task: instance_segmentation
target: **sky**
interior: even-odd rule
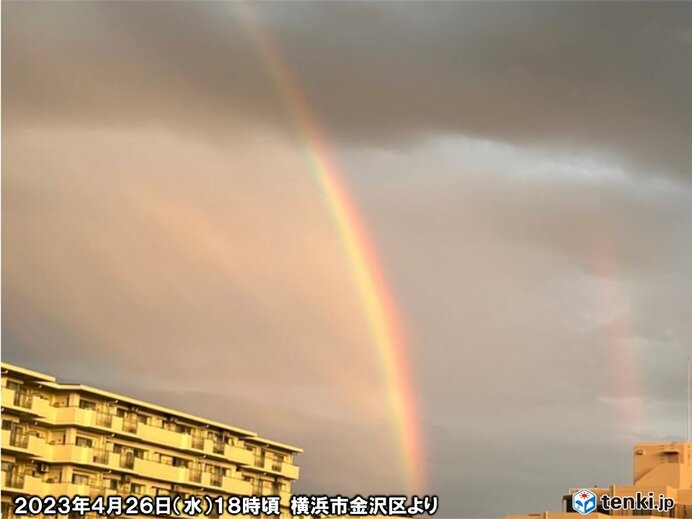
[[[307,2],[238,4],[227,2],[3,2],[2,31],[2,278],[2,360],[233,424],[305,448],[295,492],[353,495],[403,491],[402,457],[385,379],[342,240],[309,159],[314,146],[299,129],[296,106],[285,93],[288,77],[308,108],[363,221],[399,315],[409,367],[406,377],[418,404],[416,419],[428,492],[440,495],[440,517],[482,518],[559,509],[562,495],[569,487],[629,483],[633,442],[685,437],[686,357],[692,350],[692,4],[681,2]],[[283,77],[266,60],[260,41],[272,41]]]

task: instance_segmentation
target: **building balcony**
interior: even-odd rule
[[[43,417],[48,416],[50,407],[48,400],[32,395],[23,390],[17,391],[2,386],[0,395],[1,399],[2,407],[13,410],[20,413],[25,413]]]
[[[178,467],[161,463],[156,461],[137,458],[131,455],[108,452],[108,457],[107,466],[112,469],[130,471],[144,477],[164,480],[177,483],[179,482],[194,481],[190,476],[191,471],[184,467]],[[204,476],[201,472],[197,471],[197,475]],[[203,478],[199,477],[200,481]]]
[[[147,460],[136,458],[134,461],[134,471],[138,474],[144,477],[149,477],[158,479],[162,479],[173,482],[181,482],[185,481],[188,469],[182,467],[178,467],[157,462],[151,460]]]
[[[101,449],[93,449],[93,463],[101,465],[111,466],[110,463],[110,457],[112,453],[105,449],[99,448]]]
[[[40,496],[48,494],[47,490],[48,488],[46,483],[45,483],[39,478],[29,475],[25,475],[15,472],[2,471],[2,479],[3,483],[2,488],[3,492],[14,492]]]
[[[211,486],[211,476],[212,475],[207,472],[201,472],[199,478],[193,479],[189,479],[190,482],[196,483],[206,488]],[[192,470],[190,474],[191,476],[192,474]]]
[[[210,476],[210,485],[213,487],[221,488],[223,485],[223,475],[219,474],[213,474],[213,472]]]
[[[203,477],[204,473],[199,469],[187,469],[186,480],[193,483],[202,484]]]
[[[95,417],[96,413],[92,410],[83,409],[76,407],[55,407],[51,422],[57,425],[78,425],[86,427],[97,427]]]
[[[88,465],[92,465],[94,462],[94,449],[90,447],[71,445],[52,445],[52,452],[51,461],[58,463],[67,463]]]
[[[224,453],[224,457],[231,461],[240,465],[251,465],[253,462],[253,453],[246,449],[242,447],[230,445],[225,445]]]
[[[219,447],[213,440],[195,435],[185,435],[181,446],[183,449],[196,451],[197,453],[214,454],[223,456],[223,452],[219,453]]]
[[[17,454],[26,454],[24,455],[40,458],[45,458],[47,453],[47,446],[44,439],[30,434],[13,432],[8,430],[2,430],[2,449]]]
[[[291,492],[287,491],[278,490],[274,489],[271,485],[255,485],[252,490],[252,494],[258,496],[280,496],[280,503],[282,507],[286,507],[290,506],[290,502]]]
[[[90,497],[93,498],[99,496],[107,497],[113,495],[117,495],[119,494],[118,490],[106,487],[98,486],[91,486],[90,489]]]
[[[221,490],[228,493],[242,495],[251,495],[252,491],[252,486],[250,483],[238,478],[227,477],[225,476],[221,476]]]
[[[2,470],[2,474],[3,490],[12,489],[24,489],[25,478],[24,474],[14,470],[11,472]]]
[[[288,463],[283,463],[282,465],[281,474],[287,478],[297,480],[299,477],[300,470],[298,466]]]
[[[86,427],[96,428],[109,431],[113,430],[114,421],[118,419],[109,413],[101,411],[76,407],[52,407],[46,421],[52,424],[59,425],[76,425]]]
[[[281,462],[267,458],[255,458],[254,463],[248,467],[265,472],[273,473],[284,477],[288,479],[299,479],[299,467],[290,463],[285,462]]]
[[[237,477],[229,477],[221,474],[217,474],[206,472],[202,472],[198,482],[189,475],[187,480],[198,484],[205,488],[216,490],[227,493],[241,495],[252,495],[252,485],[249,483]]]
[[[205,446],[207,442],[211,442],[211,440],[208,440],[198,434],[190,435],[187,436],[183,445],[183,448],[188,449],[192,449],[196,450],[205,451]]]
[[[85,484],[63,483],[54,483],[50,485],[50,489],[51,495],[59,496],[63,496],[63,495],[71,497],[78,495],[83,496],[87,496],[91,495],[92,489],[91,485]]]
[[[28,475],[24,479],[24,490],[27,494],[34,495],[46,495],[49,491],[49,484],[45,483],[41,478]]]
[[[134,456],[127,456],[120,454],[109,452],[108,466],[114,469],[120,469],[133,470],[135,460]]]
[[[139,423],[135,417],[122,418],[116,416],[114,421],[117,425],[113,424],[116,429],[128,434],[136,434],[138,430]]]
[[[137,435],[140,440],[181,449],[184,443],[184,434],[169,430],[140,423],[138,424]]]
[[[202,453],[212,457],[217,457],[241,465],[249,465],[253,463],[253,454],[246,449],[240,446],[228,444],[224,442],[216,442],[210,439],[200,437],[187,434],[184,434],[181,442],[180,447],[187,450],[194,450],[198,455]]]

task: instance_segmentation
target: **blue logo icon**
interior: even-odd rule
[[[572,508],[577,512],[583,515],[586,515],[593,511],[597,508],[597,495],[587,489],[582,489],[572,494]]]

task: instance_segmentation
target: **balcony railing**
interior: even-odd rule
[[[5,479],[5,483],[6,487],[11,488],[15,488],[20,489],[24,487],[24,474],[15,472],[8,472]]]
[[[272,470],[275,471],[280,472],[282,469],[282,462],[277,461],[273,461],[272,464]]]
[[[210,483],[212,486],[221,487],[223,483],[223,479],[222,475],[218,474],[212,474],[210,479]]]
[[[33,395],[24,391],[16,391],[14,398],[14,402],[13,402],[15,406],[21,407],[29,409],[32,407],[33,399]]]
[[[201,470],[190,470],[189,474],[189,478],[191,482],[201,483],[201,476],[202,475]]]
[[[132,420],[126,419],[123,423],[123,430],[124,432],[133,433],[137,433],[138,423],[136,420]]]
[[[94,449],[93,462],[101,464],[108,464],[109,460],[109,452],[104,449]]]
[[[107,427],[112,427],[112,421],[113,415],[106,412],[98,411],[96,413],[96,424],[100,426]]]
[[[24,433],[15,432],[10,433],[10,442],[9,440],[10,445],[20,448],[27,449],[29,441],[29,436]]]
[[[225,444],[221,442],[215,442],[213,445],[213,453],[216,454],[224,454],[225,452]]]
[[[121,455],[120,458],[120,468],[134,469],[135,459],[133,455]]]
[[[191,439],[191,447],[195,449],[198,449],[203,450],[204,448],[204,437],[200,436],[195,436],[193,435]]]

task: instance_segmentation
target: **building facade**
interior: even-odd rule
[[[606,519],[612,515],[624,519],[636,519],[659,517],[692,518],[692,442],[648,442],[635,444],[633,451],[633,485],[617,485],[601,488],[586,488],[596,495],[597,508],[585,515],[590,519]],[[606,510],[602,505],[602,496],[608,496],[607,501],[613,502],[612,497],[618,497],[622,502],[625,497],[631,498],[639,493],[645,496],[651,492],[657,498],[662,495],[675,500],[675,507],[664,512],[653,510]],[[584,487],[578,487],[569,490],[562,498],[562,511],[522,515],[508,515],[505,519],[575,519],[582,516],[573,509],[572,496]]]
[[[11,504],[16,495],[41,496],[156,495],[192,496],[280,496],[281,518],[287,517],[292,484],[300,474],[293,458],[303,450],[296,447],[262,438],[253,432],[80,384],[60,384],[54,377],[2,362],[2,517],[12,517],[14,508]]]

